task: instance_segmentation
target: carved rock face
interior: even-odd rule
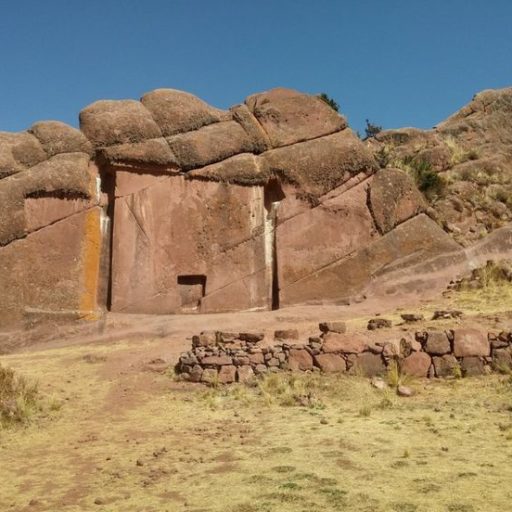
[[[410,129],[385,132],[364,143],[347,127],[346,120],[319,98],[287,89],[276,89],[248,97],[244,104],[222,111],[185,92],[162,89],[145,94],[141,100],[103,100],[86,107],[80,114],[81,131],[55,121],[35,123],[27,133],[0,133],[0,281],[9,292],[0,302],[0,316],[8,323],[18,324],[35,311],[79,317],[86,311],[110,310],[137,313],[209,312],[263,309],[309,303],[347,303],[372,294],[433,293],[443,288],[455,273],[460,273],[476,262],[512,251],[512,228],[506,226],[464,251],[446,222],[440,226],[407,171],[389,167],[380,170],[383,148],[397,161],[405,158],[409,163],[428,158],[433,170],[440,170],[450,163],[469,173],[473,156],[455,164],[447,136],[454,137],[466,153],[472,143],[482,144],[478,164],[490,165],[512,141],[510,134],[510,91],[485,92],[466,109],[432,132]],[[458,203],[451,196],[438,201],[442,221],[452,215],[459,226],[467,220],[467,204],[476,190],[457,182]],[[488,356],[487,348],[472,336],[459,334],[454,343],[459,358]],[[344,344],[356,355],[366,342],[330,332],[325,336],[326,344]],[[55,297],[28,287],[57,289]],[[442,355],[447,347],[429,347],[431,354]],[[50,255],[36,265],[31,263],[36,254]],[[503,204],[497,214],[505,219],[509,208]],[[296,364],[309,366],[309,358],[303,354]],[[66,226],[75,226],[77,230],[65,238]],[[55,252],[62,245],[62,257]]]

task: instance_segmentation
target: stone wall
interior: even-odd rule
[[[397,361],[401,373],[416,377],[447,377],[479,375],[506,368],[512,368],[512,332],[485,332],[471,328],[461,328],[412,332],[390,333],[385,342],[382,335],[374,336],[370,333],[346,333],[343,322],[328,322],[320,324],[320,336],[312,337],[304,344],[299,343],[297,330],[275,331],[274,343],[268,343],[263,333],[242,333],[206,332],[192,337],[192,350],[181,355],[175,370],[185,379],[193,382],[220,383],[244,382],[255,376],[271,372],[290,371],[304,371],[332,373],[343,372],[371,377],[384,374],[391,361]]]

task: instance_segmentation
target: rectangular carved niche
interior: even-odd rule
[[[196,311],[200,309],[201,303],[201,299],[205,296],[206,282],[206,275],[179,275],[177,278],[178,285],[181,302],[181,309],[184,311]]]

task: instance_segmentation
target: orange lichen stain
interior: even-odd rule
[[[99,280],[100,259],[101,249],[100,208],[93,208],[87,212],[84,225],[84,234],[81,252],[83,269],[82,280],[83,284],[79,307],[83,318],[90,320],[97,320],[100,315],[97,306],[97,295]]]

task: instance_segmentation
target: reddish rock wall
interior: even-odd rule
[[[135,100],[97,101],[80,112],[80,131],[55,121],[36,123],[26,133],[0,133],[0,286],[5,291],[0,298],[0,329],[33,322],[35,318],[97,317],[99,311],[142,313],[210,312],[268,308],[315,302],[344,302],[376,293],[433,292],[444,288],[449,280],[488,257],[503,257],[512,252],[512,229],[508,227],[464,250],[439,224],[408,172],[381,163],[382,143],[403,135],[428,142],[429,136],[420,131],[387,132],[377,142],[364,144],[347,126],[346,120],[317,97],[286,89],[277,89],[248,97],[245,102],[224,112],[185,92],[162,88]]]
[[[185,180],[183,176],[163,177],[147,175],[137,178],[141,185],[140,190],[134,190],[132,174],[117,172],[117,190],[132,192],[115,198],[112,264],[112,311],[138,313],[170,313],[187,311],[208,312],[262,308],[268,308],[269,286],[266,276],[267,263],[265,259],[263,187],[245,187],[220,183]]]

